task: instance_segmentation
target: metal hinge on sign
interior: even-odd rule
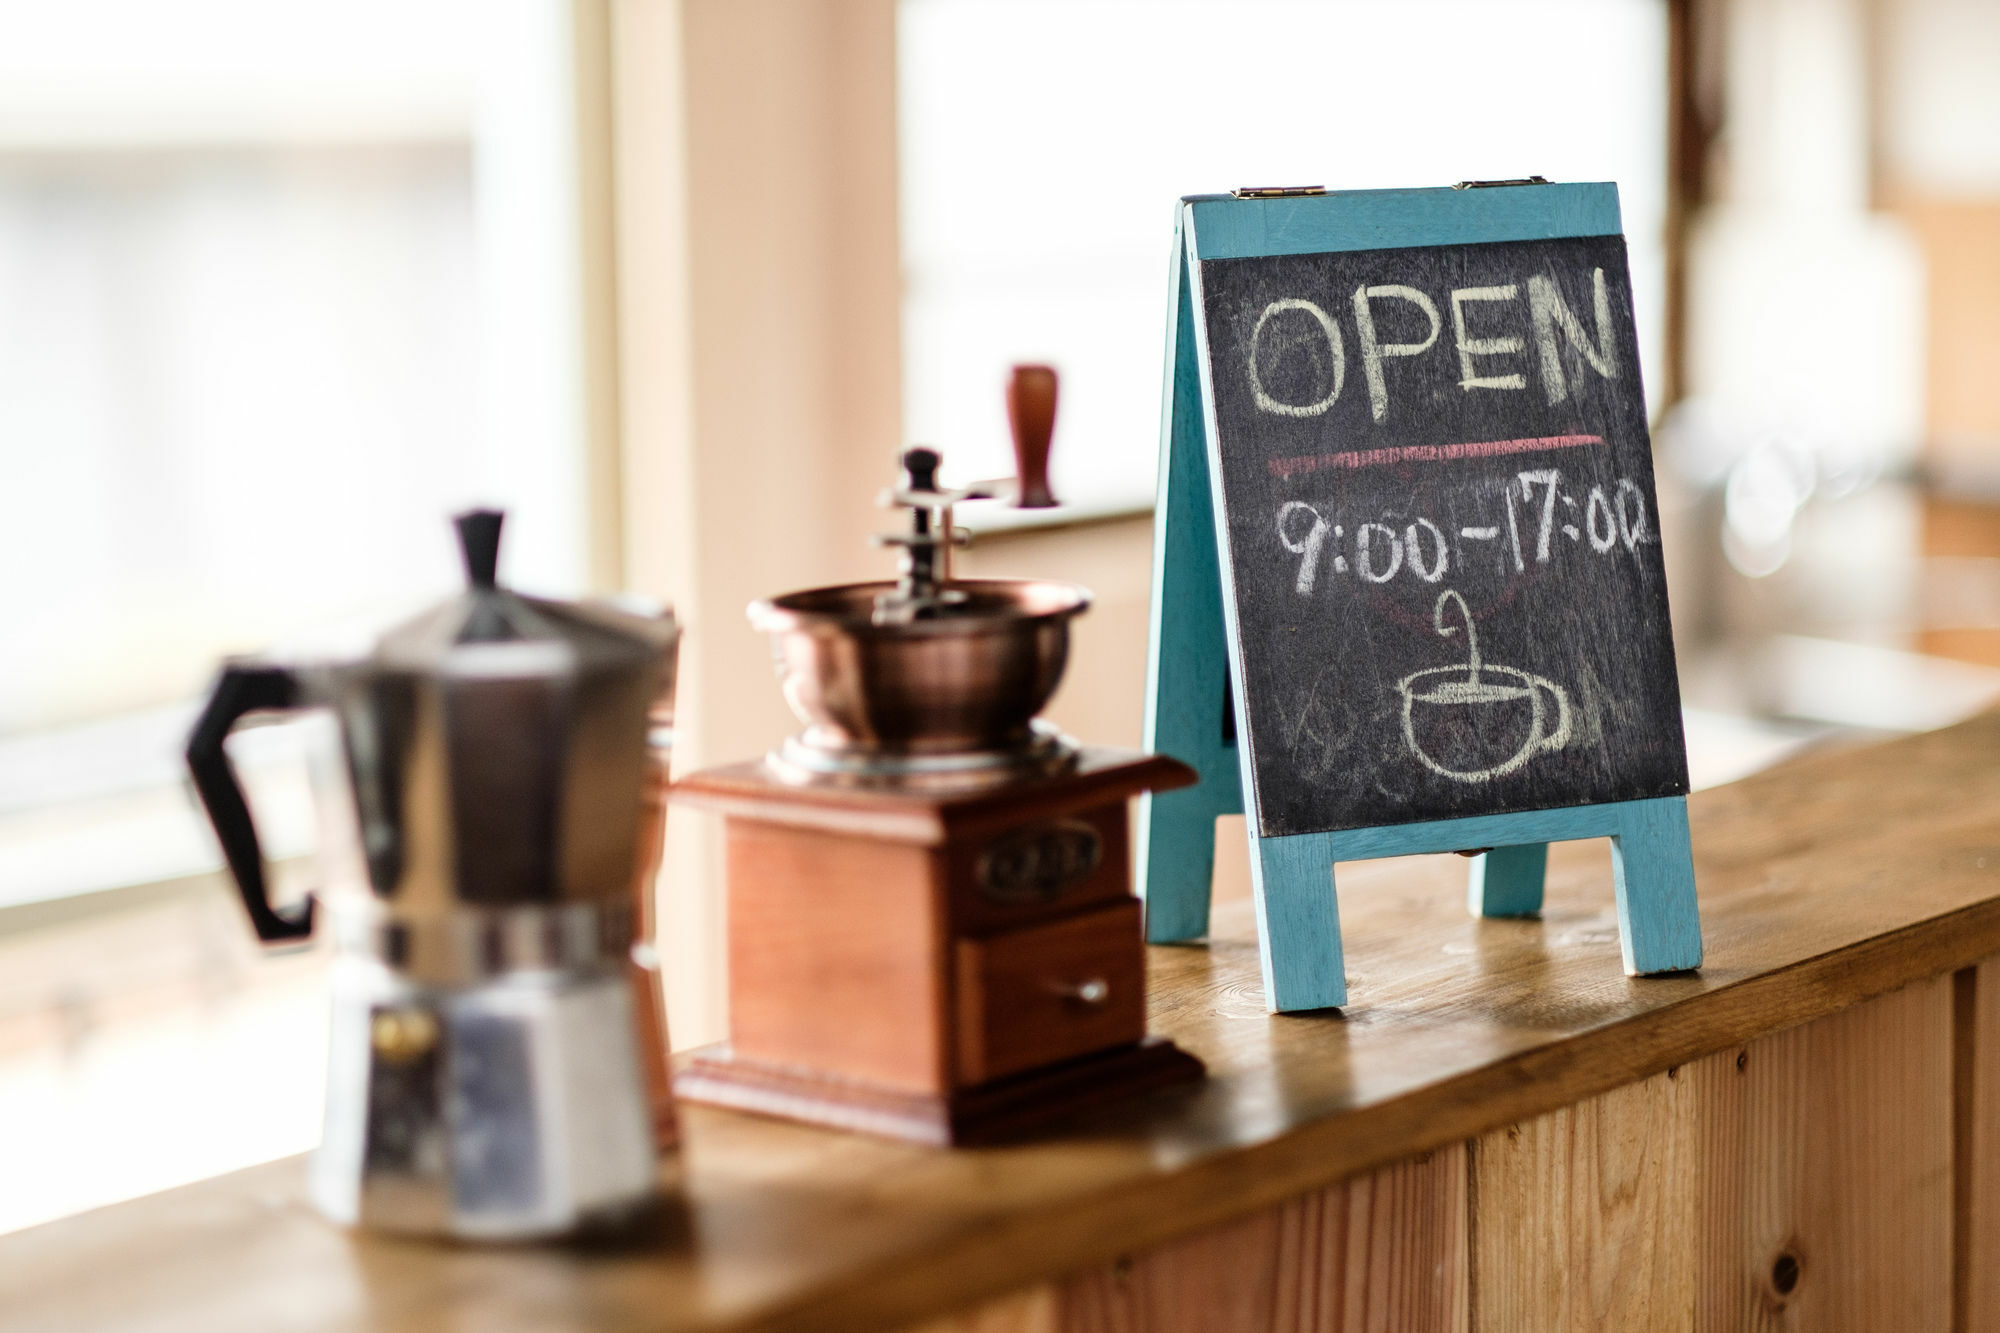
[[[1546,185],[1551,183],[1547,178],[1537,175],[1524,178],[1488,180],[1472,180],[1456,182],[1451,188],[1458,190],[1537,185]]]
[[[1262,199],[1324,195],[1327,189],[1322,185],[1275,187],[1241,187],[1231,191],[1232,196],[1239,199]]]

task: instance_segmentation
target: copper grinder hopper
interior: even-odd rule
[[[1090,593],[1077,585],[1041,580],[960,580],[951,575],[951,551],[967,537],[951,523],[954,506],[976,500],[1010,500],[1018,508],[1054,507],[1045,475],[1057,396],[1057,375],[1045,366],[1018,366],[1010,378],[1007,397],[1018,466],[1017,478],[949,490],[939,483],[940,454],[920,447],[902,454],[903,482],[882,496],[883,506],[909,510],[910,530],[877,539],[902,551],[899,578],[889,581],[811,588],[756,602],[747,609],[752,625],[773,635],[774,664],[788,705],[805,726],[770,757],[782,774],[803,781],[847,781],[872,785],[980,783],[1060,770],[1073,762],[1075,745],[1036,717],[1059,685],[1067,662],[1070,621],[1089,607]]]

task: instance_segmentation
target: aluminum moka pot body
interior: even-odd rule
[[[495,585],[499,515],[479,512],[459,520],[471,585],[466,593],[383,635],[367,656],[344,662],[229,662],[188,745],[189,765],[259,938],[275,943],[305,939],[323,914],[336,942],[325,1133],[310,1174],[315,1201],[336,1220],[390,1230],[497,1240],[558,1236],[618,1219],[653,1199],[657,1170],[629,975],[637,929],[633,891],[657,842],[644,826],[645,790],[670,726],[677,630],[671,617],[523,597]],[[337,756],[317,783],[326,892],[287,912],[270,903],[259,841],[221,743],[237,719],[254,710],[326,708],[338,723]]]

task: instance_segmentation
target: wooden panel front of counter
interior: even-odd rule
[[[1227,906],[1205,945],[1151,950],[1152,1026],[1203,1058],[1212,1078],[1091,1114],[1026,1145],[945,1152],[690,1107],[674,1180],[684,1204],[654,1234],[615,1250],[451,1249],[341,1233],[302,1204],[297,1162],[275,1164],[0,1239],[0,1328],[884,1329],[920,1324],[985,1333],[1160,1330],[1741,1328],[2000,1329],[2000,819],[2000,715],[1941,732],[1807,758],[1690,802],[1709,962],[1699,974],[1635,980],[1621,973],[1604,847],[1556,848],[1541,920],[1471,920],[1462,909],[1463,861],[1438,857],[1342,869],[1352,1003],[1338,1014],[1266,1015],[1248,911]]]
[[[1954,1053],[1958,1002],[1972,986],[1993,1010],[2000,966],[1991,962],[1962,976],[1935,978],[1541,1116],[1527,1119],[1100,1268],[929,1326],[924,1333],[1084,1333],[1418,1329],[1582,1331],[1651,1329],[1976,1330],[2000,1327],[1990,1198],[1974,1213],[1954,1196]],[[1957,1252],[1953,1237],[1961,1215],[1971,1227]],[[1989,1195],[2000,1175],[1989,1168],[1978,1175]],[[1981,1100],[1991,1136],[1995,1111],[1989,1093]],[[1991,1161],[1989,1144],[1969,1158]]]

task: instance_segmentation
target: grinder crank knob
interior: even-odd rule
[[[1019,508],[1054,508],[1058,503],[1048,485],[1048,464],[1057,403],[1058,379],[1056,371],[1048,365],[1015,365],[1009,377],[1006,398],[1016,460],[1017,491],[1016,504]]]

